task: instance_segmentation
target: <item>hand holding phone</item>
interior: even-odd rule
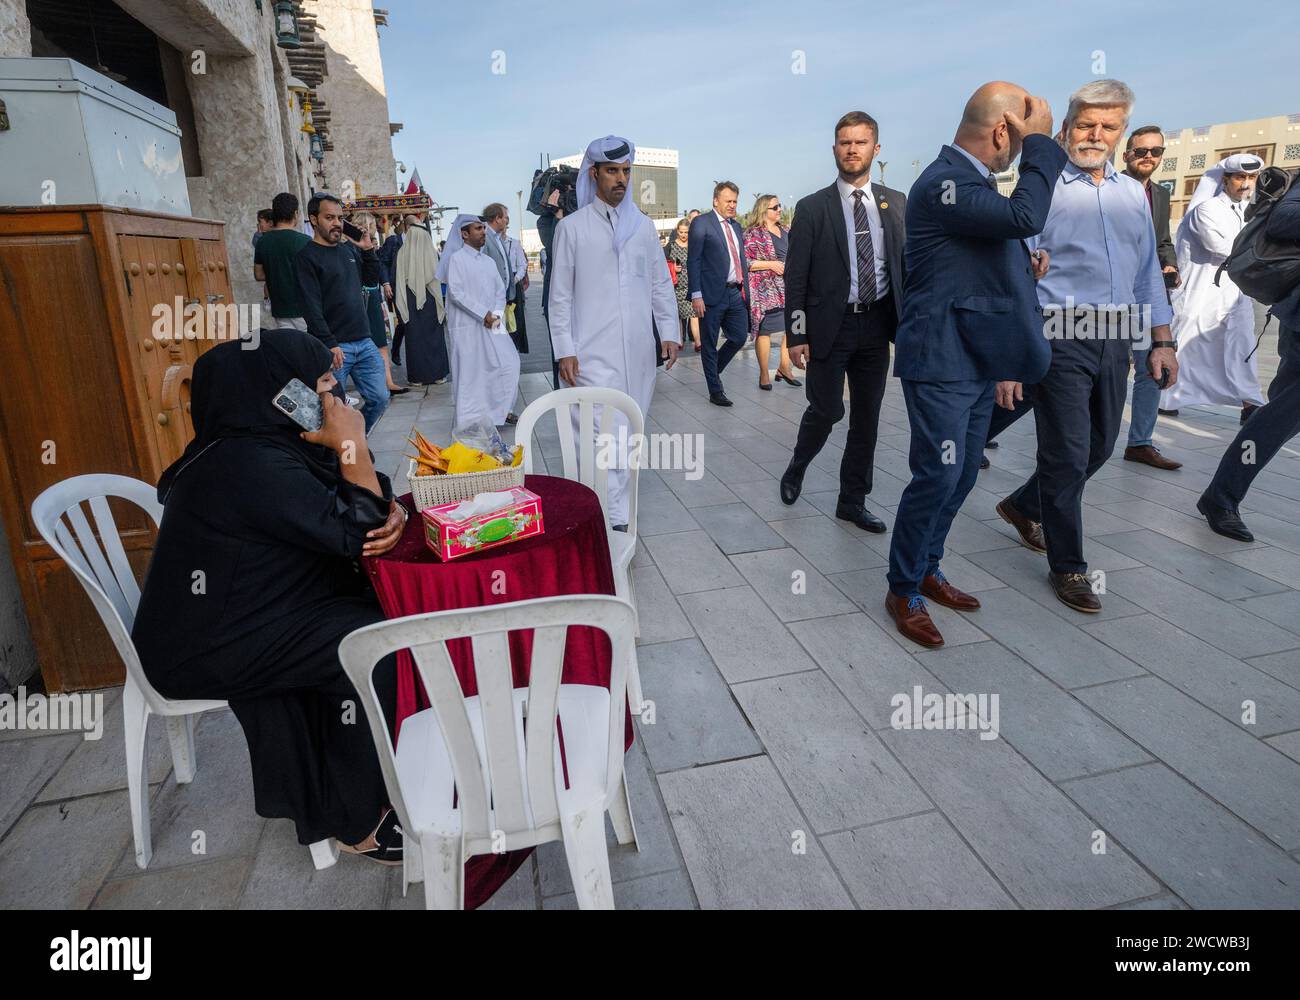
[[[281,389],[272,400],[273,406],[307,431],[318,431],[322,425],[323,415],[320,397],[313,388],[308,386],[295,377]]]

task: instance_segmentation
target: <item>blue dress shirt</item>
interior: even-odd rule
[[[1100,186],[1094,183],[1091,174],[1069,162],[1056,181],[1050,210],[1042,234],[1029,245],[1046,250],[1051,258],[1048,273],[1036,284],[1040,306],[1064,309],[1069,298],[1075,307],[1107,305],[1149,307],[1151,326],[1168,325],[1174,317],[1167,298],[1157,253],[1154,226],[1142,183],[1105,164],[1105,176]]]

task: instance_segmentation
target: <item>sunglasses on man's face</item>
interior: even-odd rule
[[[1133,158],[1140,159],[1145,157],[1160,158],[1165,151],[1165,146],[1155,146],[1157,147],[1139,148],[1135,148],[1130,151]]]

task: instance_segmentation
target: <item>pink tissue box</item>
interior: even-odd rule
[[[541,498],[525,488],[515,486],[510,490],[515,500],[507,506],[485,514],[475,515],[459,521],[450,519],[449,513],[461,505],[461,501],[432,506],[421,511],[427,546],[444,562],[466,555],[517,541],[543,533]]]

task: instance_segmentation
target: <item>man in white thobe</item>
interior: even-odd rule
[[[506,290],[494,261],[483,252],[486,236],[486,226],[478,216],[463,214],[457,216],[438,267],[438,278],[447,284],[447,324],[453,382],[456,428],[479,421],[498,426],[513,421],[512,406],[517,395],[521,359],[506,333],[504,322]]]
[[[1173,412],[1184,406],[1211,404],[1242,406],[1244,417],[1263,401],[1254,360],[1255,320],[1252,302],[1224,272],[1216,286],[1215,277],[1244,224],[1244,211],[1263,161],[1248,154],[1234,154],[1203,174],[1176,234],[1176,252],[1183,285],[1171,295],[1176,314],[1172,328],[1181,365],[1178,383],[1161,394],[1160,410]]]
[[[560,220],[555,233],[549,295],[549,326],[561,380],[571,386],[594,386],[618,389],[633,398],[646,418],[652,399],[657,368],[656,329],[661,340],[659,355],[671,369],[681,342],[676,297],[654,225],[627,194],[635,151],[632,143],[620,137],[608,136],[593,142],[587,149],[577,180],[578,211]],[[615,530],[625,530],[629,514],[627,457],[618,449],[618,466],[608,472],[608,517]],[[612,429],[617,439],[626,423],[620,414]]]

